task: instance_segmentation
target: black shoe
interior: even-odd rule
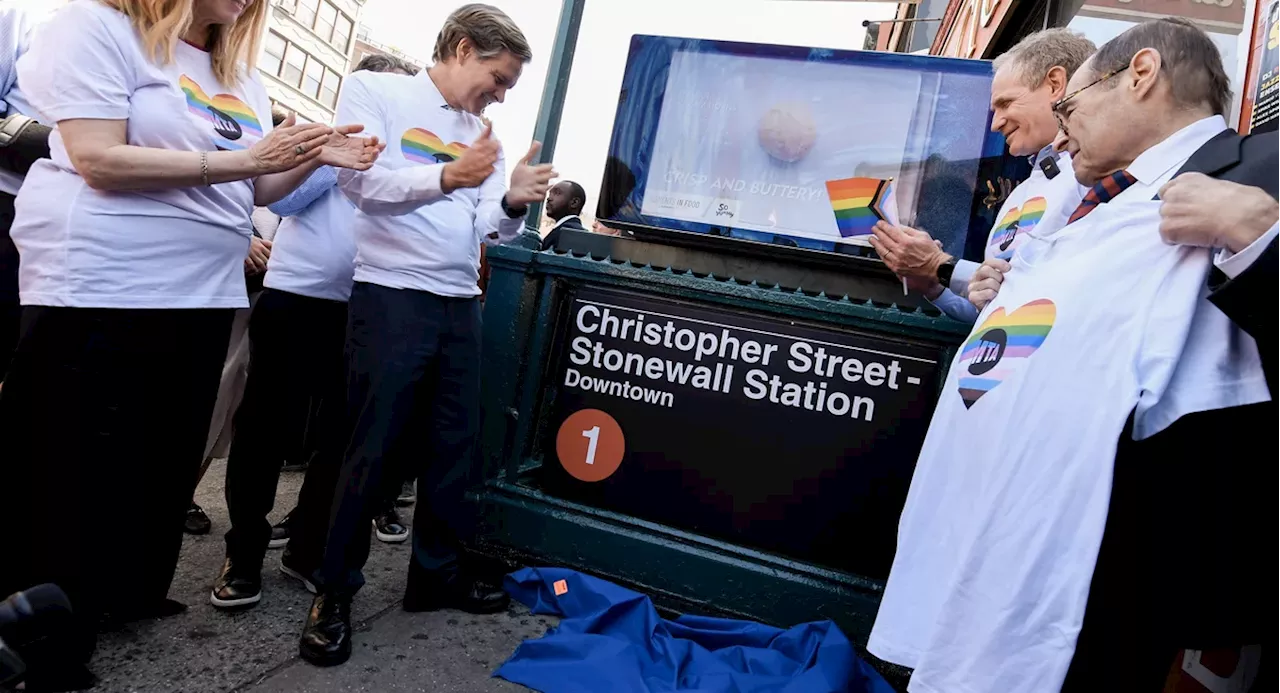
[[[271,528],[271,534],[268,547],[272,549],[282,548],[287,545],[290,537],[290,526],[293,510],[283,518],[283,519]]]
[[[213,586],[210,597],[211,604],[219,609],[241,609],[256,605],[261,599],[261,569],[249,570],[238,568],[231,558],[227,558]]]
[[[187,513],[184,524],[184,530],[187,534],[196,535],[204,535],[210,533],[212,524],[210,519],[200,506],[193,502],[190,507]]]
[[[352,630],[350,621],[351,599],[321,594],[314,599],[306,621],[299,645],[299,651],[302,658],[317,666],[334,666],[344,663],[350,657],[352,648]]]
[[[411,506],[415,503],[416,497],[416,493],[415,482],[405,482],[400,493],[395,502],[396,507],[406,507]]]
[[[510,602],[510,596],[501,589],[477,579],[457,575],[444,579],[431,577],[411,566],[408,584],[403,602],[403,610],[410,612],[420,612],[451,608],[474,614],[492,614],[506,610]]]
[[[287,547],[281,556],[279,569],[281,573],[300,582],[304,588],[313,594],[317,594],[317,588],[310,578],[314,571],[300,564],[290,550]]]
[[[398,515],[394,509],[390,509],[374,518],[373,523],[376,538],[385,543],[401,543],[409,538],[410,529],[402,524]]]

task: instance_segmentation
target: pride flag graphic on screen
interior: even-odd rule
[[[1041,346],[1052,329],[1056,316],[1056,307],[1050,299],[1039,299],[1026,303],[1007,315],[1004,307],[997,308],[972,335],[962,348],[959,365],[963,369],[957,385],[966,408],[970,408],[983,396],[996,387],[1025,363]]]
[[[856,177],[846,179],[827,181],[826,186],[841,238],[870,235],[875,222],[882,220],[897,224],[897,212],[892,195],[892,179]]]
[[[989,246],[993,256],[1007,261],[1011,259],[1016,248],[1015,241],[1018,237],[1031,231],[1043,218],[1047,205],[1044,197],[1033,197],[1024,201],[1021,207],[1013,207],[1002,217],[991,238]]]
[[[406,159],[412,162],[426,164],[447,163],[457,159],[467,147],[460,143],[454,142],[446,145],[440,138],[430,131],[420,128],[412,128],[404,133],[401,140],[401,152]]]
[[[230,94],[217,94],[210,98],[198,83],[186,75],[181,75],[179,85],[184,94],[191,113],[211,124],[216,134],[215,143],[220,149],[244,149],[263,136],[262,126],[253,110],[237,97]],[[253,139],[249,141],[240,141],[247,136]]]

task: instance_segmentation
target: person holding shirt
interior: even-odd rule
[[[21,255],[22,333],[0,399],[1,478],[20,491],[0,506],[0,544],[5,547],[2,593],[50,581],[67,591],[86,646],[73,653],[87,658],[100,614],[117,621],[166,615],[186,608],[165,598],[178,560],[183,526],[211,416],[234,310],[247,306],[243,264],[252,231],[251,209],[282,198],[321,164],[368,169],[381,151],[377,140],[346,137],[360,126],[293,125],[271,129],[269,100],[251,65],[268,11],[266,0],[74,0],[48,21],[17,68],[30,104],[57,128],[51,138],[51,157],[32,166],[17,200],[12,237]],[[76,531],[53,543],[42,538],[43,517],[54,506]]]
[[[351,599],[363,583],[362,568],[369,553],[371,520],[387,476],[397,471],[385,464],[390,457],[418,465],[417,489],[420,495],[412,533],[413,548],[404,608],[412,612],[449,607],[476,613],[502,611],[508,602],[504,591],[479,579],[463,551],[462,540],[474,525],[473,508],[464,498],[476,460],[476,439],[479,426],[480,342],[479,262],[481,242],[501,242],[521,234],[528,205],[544,198],[554,173],[550,164],[532,164],[541,146],[536,141],[513,168],[508,191],[502,147],[480,113],[514,87],[531,55],[527,40],[508,16],[489,5],[470,4],[453,11],[437,37],[432,66],[415,77],[358,72],[346,78],[337,108],[339,121],[358,119],[373,134],[395,144],[369,171],[338,171],[338,186],[355,205],[356,269],[351,295],[347,349],[348,442],[320,573],[320,590],[307,617],[300,645],[301,657],[317,665],[339,665],[351,656]],[[418,430],[425,449],[417,448]]]
[[[886,265],[948,316],[970,324],[995,293],[986,294],[987,282],[998,283],[1016,249],[1028,235],[1046,235],[1061,229],[1086,190],[1073,179],[1070,156],[1057,154],[1052,145],[1059,128],[1051,106],[1066,94],[1066,85],[1071,76],[1096,48],[1086,37],[1066,29],[1054,28],[1031,34],[994,61],[991,103],[993,114],[991,129],[1005,136],[1011,155],[1029,157],[1033,165],[1031,176],[1012,191],[1002,206],[989,235],[982,264],[948,256],[925,231],[878,222],[870,242]]]

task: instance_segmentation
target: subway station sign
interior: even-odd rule
[[[717,308],[603,289],[583,289],[570,301],[557,340],[550,439],[544,449],[543,486],[557,495],[676,527],[874,577],[885,577],[893,552],[898,517],[934,405],[942,366],[940,346],[866,333],[819,328]]]

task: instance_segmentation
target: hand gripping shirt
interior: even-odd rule
[[[1209,249],[1166,245],[1158,235],[1159,202],[1142,200],[1104,205],[1049,239],[1029,238],[1012,260],[1013,269],[954,359],[918,461],[900,523],[897,552],[868,647],[877,656],[915,669],[909,688],[914,693],[1057,693],[1071,660],[1106,519],[1117,439],[1139,399],[1163,392],[1182,351],[1211,261]]]

